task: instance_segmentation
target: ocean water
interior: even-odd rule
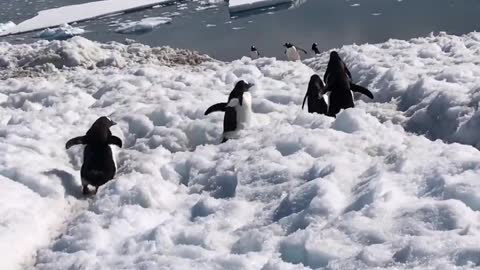
[[[254,44],[264,56],[284,57],[282,43],[291,42],[310,51],[311,43],[317,42],[321,50],[327,50],[348,44],[379,43],[391,38],[408,39],[442,31],[452,34],[463,34],[480,29],[480,1],[476,0],[310,0],[300,0],[293,6],[279,6],[272,8],[231,15],[225,2],[214,5],[188,1],[180,1],[170,5],[117,16],[111,16],[80,23],[76,25],[88,30],[84,37],[102,42],[113,41],[123,42],[127,38],[154,46],[166,45],[200,51],[220,60],[233,60],[248,54],[250,46]],[[17,23],[34,16],[38,11],[61,6],[89,2],[85,0],[57,0],[35,1],[1,0],[0,5],[0,22],[13,21]],[[173,19],[171,24],[162,25],[150,32],[141,34],[119,34],[114,31],[119,22],[136,21],[146,17],[156,17],[165,16]],[[17,43],[31,42],[35,40],[35,32],[11,37],[0,38],[0,41],[7,41]]]

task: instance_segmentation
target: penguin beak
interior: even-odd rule
[[[117,125],[117,123],[113,121],[111,121],[111,126]]]
[[[247,90],[246,88],[247,92],[249,89],[255,85],[256,84],[251,83],[247,83]]]

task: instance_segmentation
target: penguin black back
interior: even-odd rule
[[[314,53],[316,54],[320,54],[320,52],[318,48],[318,44],[317,43],[313,43],[311,48]]]
[[[85,136],[82,136],[71,139],[66,143],[66,150],[75,145],[82,144],[86,145],[84,152],[84,160],[81,169],[81,176],[84,195],[89,193],[88,185],[96,186],[95,193],[98,189],[98,187],[104,184],[113,178],[116,172],[116,167],[112,151],[109,145],[113,144],[122,147],[122,142],[120,138],[113,136],[109,128],[117,123],[104,116],[96,120],[89,130],[87,132]]]
[[[318,75],[315,74],[311,76],[306,94],[302,106],[302,110],[308,97],[308,112],[311,113],[327,114],[328,110],[328,105],[323,97],[325,85],[321,79]]]
[[[331,92],[329,98],[328,111],[327,115],[335,117],[338,112],[343,109],[354,107],[353,95],[351,91],[362,93],[373,99],[373,94],[367,89],[361,86],[352,83],[352,76],[346,65],[335,50],[330,53],[330,58],[327,67],[327,69],[324,75],[324,80],[326,84],[325,92]]]

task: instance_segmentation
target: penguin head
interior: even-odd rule
[[[108,137],[112,135],[109,129],[112,125],[113,126],[117,124],[109,118],[105,116],[101,116],[103,117],[98,118],[90,128],[87,132],[87,136],[91,138],[91,140],[100,143],[105,143],[108,141]]]
[[[294,46],[290,43],[285,43],[283,46],[287,48],[290,48]]]
[[[257,51],[256,47],[253,45],[252,44],[251,49],[252,52]]]
[[[243,92],[249,91],[249,89],[255,84],[252,84],[248,83],[243,80],[241,80],[236,83],[236,84],[233,91],[238,90],[236,91],[240,92],[240,90],[243,95]]]
[[[116,125],[117,123],[113,121],[109,118],[105,116],[102,116],[96,120],[92,126],[93,127],[101,128],[105,128],[107,129],[111,127],[112,126]]]
[[[232,99],[236,98],[238,99],[241,106],[243,105],[243,95],[246,91],[247,93],[251,87],[255,85],[254,84],[248,83],[243,80],[239,80],[241,81],[238,81],[229,96],[229,101]]]
[[[319,92],[323,94],[323,90],[325,86],[323,81],[322,80],[317,74],[315,74],[311,76],[309,83],[307,92],[309,93],[307,94],[318,94]]]
[[[332,51],[330,54],[330,61],[335,60],[333,61],[338,61],[340,60],[341,62],[341,59],[339,55],[336,51]]]

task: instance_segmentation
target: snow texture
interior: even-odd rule
[[[0,33],[1,33],[10,29],[14,27],[15,27],[15,23],[14,23],[10,21],[5,23],[0,23]]]
[[[116,31],[114,32],[125,34],[141,34],[145,33],[150,32],[155,28],[161,25],[169,23],[173,20],[172,19],[168,17],[151,17],[149,18],[145,18],[139,21],[131,22],[120,23],[118,28],[114,30]]]
[[[60,26],[66,23],[71,23],[83,21],[90,19],[108,15],[120,13],[128,11],[146,8],[165,3],[171,2],[174,0],[104,0],[102,1],[96,1],[80,4],[40,11],[38,15],[19,24],[5,29],[6,31],[0,31],[0,36],[11,35]]]
[[[370,88],[375,95],[374,101],[356,100],[357,107],[340,112],[336,119],[301,111],[301,103],[312,73],[324,74],[329,52],[303,62],[280,61],[273,58],[243,59],[225,63],[191,52],[166,48],[152,48],[139,44],[99,44],[77,36],[67,41],[41,41],[28,45],[0,44],[0,76],[8,79],[0,80],[0,235],[0,269],[249,269],[254,270],[319,269],[469,269],[480,266],[480,183],[479,140],[480,33],[471,33],[463,36],[439,35],[405,41],[391,40],[383,44],[346,46],[338,50],[352,72],[354,81]],[[107,115],[119,124],[111,130],[124,141],[124,148],[118,150],[118,174],[114,180],[101,187],[95,198],[83,199],[80,193],[81,146],[65,151],[65,140],[84,133],[98,116]],[[212,104],[225,101],[234,84],[241,79],[255,83],[251,91],[254,115],[251,128],[241,131],[240,138],[221,144],[222,113],[203,116],[204,111]]]

